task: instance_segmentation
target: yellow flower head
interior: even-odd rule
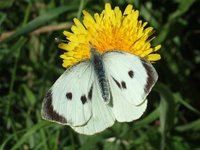
[[[60,56],[63,60],[63,67],[67,68],[68,67],[82,60],[90,58],[90,51],[91,47],[95,47],[99,53],[103,53],[110,50],[119,50],[137,55],[146,59],[152,62],[156,61],[160,59],[160,55],[155,53],[159,48],[160,50],[161,44],[153,48],[150,42],[153,38],[151,37],[154,32],[152,27],[145,28],[148,22],[143,22],[140,20],[138,20],[139,12],[136,10],[134,10],[132,5],[128,5],[123,13],[117,6],[113,10],[110,4],[106,3],[104,9],[101,14],[95,13],[93,18],[85,9],[83,12],[84,17],[83,18],[83,24],[76,18],[74,20],[74,24],[71,28],[72,32],[64,31],[64,34],[69,41],[68,43],[61,43],[57,46],[62,49],[67,51]]]

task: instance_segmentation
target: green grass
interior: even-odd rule
[[[0,44],[0,126],[0,150],[9,149],[13,150],[20,149],[25,149],[44,150],[55,149],[72,150],[76,149],[85,150],[101,149],[152,150],[200,150],[200,103],[199,99],[200,79],[200,55],[199,32],[199,11],[200,4],[194,0],[149,1],[139,0],[102,1],[76,0],[72,1],[56,0],[42,1],[38,0],[22,1],[6,0],[8,1],[0,1],[0,36],[4,35],[13,31],[17,31],[3,40]],[[32,32],[42,27],[57,27],[64,22],[68,30],[74,17],[81,18],[81,10],[85,9],[92,13],[102,11],[104,7],[105,2],[111,2],[113,6],[119,5],[122,10],[129,3],[133,4],[136,9],[140,10],[140,18],[149,22],[149,25],[155,28],[157,37],[153,44],[162,43],[161,53],[162,59],[154,65],[159,75],[159,80],[155,87],[148,97],[149,101],[148,108],[142,118],[136,121],[128,123],[116,123],[113,127],[108,129],[103,132],[93,136],[86,136],[75,133],[70,127],[48,122],[41,119],[40,111],[43,97],[47,91],[64,70],[61,66],[62,62],[59,57],[62,52],[54,41],[54,37],[62,37],[62,29],[45,31],[38,34]]]

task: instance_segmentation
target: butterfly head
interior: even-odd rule
[[[90,59],[93,63],[95,60],[99,60],[100,59],[101,61],[101,53],[98,52],[97,48],[96,48],[93,46],[91,46],[90,51]]]
[[[92,55],[96,53],[97,53],[97,51],[95,47],[91,47],[90,52]]]

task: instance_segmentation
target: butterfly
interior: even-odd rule
[[[156,71],[150,62],[138,56],[118,50],[111,50],[101,54],[97,52],[96,48],[92,47],[90,51],[91,55],[89,59],[83,60],[72,66],[66,69],[66,71],[60,76],[47,93],[43,100],[41,114],[43,119],[58,123],[64,125],[69,125],[77,132],[82,134],[91,135],[100,132],[113,125],[116,120],[119,122],[129,122],[140,118],[146,109],[147,105],[147,96],[158,79],[158,76]]]

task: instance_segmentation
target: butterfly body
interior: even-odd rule
[[[102,96],[105,102],[108,103],[110,100],[110,89],[107,77],[106,77],[104,65],[103,63],[101,54],[97,53],[95,48],[92,48],[91,51],[91,57],[90,59],[93,65],[95,73],[97,77],[99,86],[101,91]]]
[[[42,117],[47,120],[70,126],[76,131],[80,133],[90,135],[100,132],[114,124],[115,120],[119,122],[129,122],[138,119],[145,111],[147,104],[146,98],[157,80],[158,76],[153,66],[146,60],[135,55],[116,50],[108,51],[102,54],[98,53],[95,48],[91,48],[91,57],[87,60],[80,62],[69,68],[60,76],[48,92],[43,101],[42,110]],[[109,105],[111,101],[113,105]]]

